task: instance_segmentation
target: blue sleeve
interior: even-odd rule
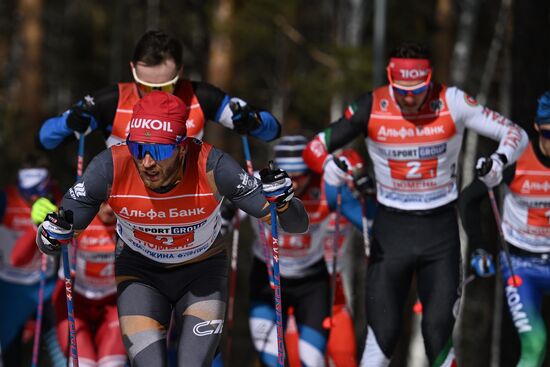
[[[72,110],[68,110],[60,115],[49,119],[44,122],[40,129],[38,137],[40,143],[45,149],[50,150],[56,148],[63,140],[75,133],[74,131],[67,126],[67,119]],[[90,127],[91,131],[95,131],[98,127],[98,123],[96,118],[93,115],[89,114],[90,118]]]
[[[259,113],[261,121],[261,125],[256,129],[250,132],[251,135],[257,138],[267,142],[274,140],[280,136],[281,127],[279,123],[275,117],[271,113],[264,111],[260,111]]]
[[[3,221],[7,204],[7,196],[5,191],[0,191],[0,222]]]
[[[59,116],[53,117],[45,121],[41,127],[39,133],[39,140],[41,144],[45,149],[50,150],[55,148],[65,139],[69,136],[73,134],[73,131],[67,127],[66,121],[69,114],[68,111]]]
[[[342,188],[342,197],[341,212],[355,227],[358,231],[362,232],[362,215],[361,204],[359,200],[354,197],[350,189],[345,185]],[[335,210],[336,207],[337,187],[330,185],[325,182],[323,182],[325,189],[325,193],[328,205],[331,210]]]
[[[250,135],[261,140],[268,142],[276,139],[280,136],[281,130],[281,126],[278,120],[269,112],[253,108],[259,115],[261,124],[258,128],[250,132]],[[246,102],[236,97],[231,97],[228,95],[224,95],[214,115],[214,120],[224,126],[231,128],[233,125],[231,121],[232,113],[229,106],[231,101],[238,101],[243,104]]]

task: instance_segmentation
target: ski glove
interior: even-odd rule
[[[503,176],[503,172],[504,166],[507,162],[506,156],[502,154],[497,153],[493,153],[490,157],[482,157],[477,160],[476,166],[476,170],[479,178],[488,188],[492,188],[498,185],[502,180]]]
[[[97,124],[94,117],[91,113],[91,109],[95,104],[92,97],[86,95],[85,99],[78,102],[70,108],[66,123],[68,128],[76,132],[81,133],[87,134],[95,128]]]
[[[347,171],[349,166],[345,158],[337,158],[329,154],[325,160],[324,167],[324,173],[323,178],[329,185],[337,187],[342,186],[347,180],[351,178]]]
[[[480,248],[478,248],[473,252],[471,257],[470,264],[474,271],[477,276],[482,277],[489,277],[495,274],[495,268],[494,263],[492,259],[492,255]]]
[[[68,244],[72,241],[74,234],[73,227],[70,220],[66,219],[62,210],[60,210],[60,214],[53,212],[47,215],[43,223],[39,226],[37,231],[36,242],[41,252],[42,252],[48,255],[54,255],[58,254],[62,245]],[[67,214],[72,214],[72,212],[68,212]]]
[[[374,180],[366,174],[362,174],[364,175],[354,176],[353,178],[355,190],[360,196],[370,196],[376,194],[376,184]]]
[[[52,203],[49,199],[45,197],[41,197],[33,203],[31,210],[31,218],[34,224],[39,225],[43,222],[49,212],[57,212],[58,209],[56,205]]]
[[[244,135],[248,134],[252,131],[257,129],[261,125],[261,120],[259,114],[247,104],[241,106],[238,102],[230,102],[230,108],[232,112],[232,116],[231,118],[233,123],[234,129],[238,134]]]
[[[272,160],[268,167],[259,171],[262,183],[262,189],[267,201],[270,203],[275,203],[278,211],[284,211],[294,195],[292,181],[286,172],[286,171],[274,168]]]

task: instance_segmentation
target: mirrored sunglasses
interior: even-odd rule
[[[132,72],[134,80],[137,86],[141,91],[145,93],[149,93],[155,90],[161,91],[169,93],[173,93],[175,89],[176,84],[179,78],[179,74],[175,76],[172,80],[164,83],[149,83],[142,80],[138,77],[135,67],[132,67]]]
[[[161,161],[171,157],[174,153],[181,142],[173,144],[144,143],[135,142],[127,140],[127,144],[130,154],[135,158],[139,160],[143,160],[148,153],[154,161]]]
[[[392,86],[393,91],[398,94],[404,96],[411,95],[418,95],[422,93],[428,89],[429,85],[430,84],[426,84],[418,88],[410,90],[404,89],[402,89],[393,85]]]

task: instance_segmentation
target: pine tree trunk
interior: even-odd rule
[[[450,0],[437,0],[436,6],[435,17],[436,32],[434,42],[435,44],[433,57],[434,65],[434,73],[437,77],[437,80],[444,83],[448,83],[450,79],[450,70],[453,39],[454,41],[455,17],[453,9],[453,2]]]
[[[21,19],[19,31],[21,35],[22,45],[22,53],[18,71],[20,87],[18,88],[16,96],[17,103],[20,109],[22,118],[26,123],[28,127],[37,127],[40,121],[42,114],[42,57],[43,46],[42,13],[42,0],[20,0],[18,7],[18,11]],[[23,134],[19,138],[19,143],[22,138],[26,146],[31,146],[34,137],[30,134]]]
[[[229,90],[233,74],[232,69],[232,49],[231,32],[230,32],[233,15],[233,0],[219,0],[218,5],[215,9],[213,16],[213,32],[211,39],[207,73],[207,81],[220,88],[225,91]],[[224,137],[228,132],[220,126],[214,126],[210,123],[205,132],[207,142],[223,149],[225,140]]]

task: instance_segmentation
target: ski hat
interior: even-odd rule
[[[291,173],[305,173],[309,170],[302,157],[302,154],[308,142],[306,137],[299,135],[291,135],[282,137],[274,147],[274,161],[279,168]]]
[[[170,93],[159,91],[154,91],[142,97],[134,107],[132,117],[130,122],[128,140],[131,141],[145,143],[170,144],[176,144],[182,141],[187,135],[186,122],[189,112],[188,106],[181,99]]]
[[[550,124],[550,91],[546,91],[538,100],[538,104],[535,118],[535,122],[540,125],[545,124]]]

